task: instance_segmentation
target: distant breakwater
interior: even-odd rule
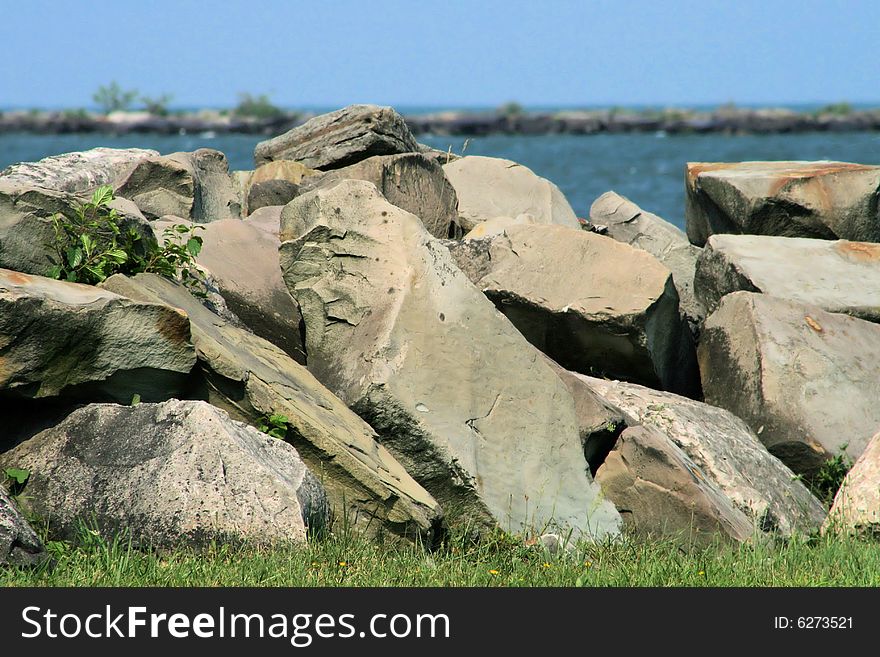
[[[808,112],[771,108],[758,109],[725,107],[710,111],[682,110],[570,110],[550,112],[518,111],[450,111],[404,116],[414,134],[480,136],[495,134],[520,134],[525,135],[660,132],[668,134],[765,134],[817,132],[880,131],[880,109],[857,110],[832,106],[831,110]],[[21,132],[41,134],[102,133],[117,135],[134,133],[161,134],[231,133],[265,135],[279,134],[315,116],[308,112],[287,112],[267,118],[240,117],[226,111],[207,110],[158,116],[142,112],[117,112],[107,115],[80,111],[17,111],[0,112],[0,133]]]

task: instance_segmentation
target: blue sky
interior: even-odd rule
[[[268,94],[276,104],[292,107],[333,107],[359,102],[412,106],[494,106],[512,99],[529,106],[750,103],[788,104],[845,100],[880,104],[880,3],[876,0],[745,0],[722,2],[707,0],[611,0],[496,2],[359,0],[289,1],[90,0],[86,1],[0,0],[4,9],[0,29],[0,107],[88,106],[95,88],[112,80],[148,95],[173,94],[176,106],[233,106],[239,93]]]

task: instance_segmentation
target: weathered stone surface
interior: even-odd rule
[[[362,180],[373,183],[390,203],[419,217],[429,233],[438,238],[445,238],[455,234],[458,217],[457,209],[458,203],[455,190],[447,179],[441,166],[421,153],[405,153],[403,154],[371,157],[356,164],[332,171],[320,177],[307,178],[303,182],[300,192],[304,193],[320,187],[325,188],[345,179]]]
[[[880,538],[880,434],[876,434],[870,441],[862,454],[854,464],[844,479],[836,495],[823,530],[830,531],[852,532],[874,538]]]
[[[290,160],[279,160],[266,163],[260,166],[251,173],[249,179],[249,184],[253,185],[274,180],[283,180],[298,185],[306,178],[312,176],[318,175],[321,173],[302,164],[302,163]]]
[[[31,471],[26,490],[30,508],[49,521],[51,530],[58,538],[72,538],[80,520],[91,521],[108,538],[129,532],[136,546],[165,548],[242,540],[257,543],[306,540],[308,530],[318,532],[328,525],[328,506],[323,488],[290,444],[270,437],[245,424],[231,420],[227,413],[204,402],[171,400],[163,403],[131,406],[92,404],[75,411],[56,427],[44,431],[0,457],[0,465],[14,464]]]
[[[280,231],[280,219],[284,206],[267,206],[257,210],[248,216],[244,222],[278,239]]]
[[[672,538],[686,546],[703,547],[725,540],[745,542],[754,537],[754,528],[749,518],[726,498],[685,453],[662,433],[647,427],[627,428],[620,436],[614,448],[597,472],[596,479],[605,494],[617,507],[627,528],[638,536]]]
[[[38,565],[46,560],[48,556],[42,543],[8,495],[2,485],[0,485],[0,566],[6,565],[19,566],[31,566]]]
[[[850,458],[857,459],[880,425],[880,326],[845,315],[828,313],[817,307],[746,292],[736,292],[723,298],[717,310],[706,320],[698,351],[705,398],[708,403],[725,408],[744,420],[771,452],[797,473],[810,477],[845,444]]]
[[[244,330],[231,326],[206,309],[182,287],[151,274],[141,274],[131,279],[116,275],[102,285],[130,298],[166,303],[184,309],[190,318],[193,337],[206,387],[205,395],[210,402],[228,411],[233,417],[253,423],[274,413],[287,417],[290,428],[287,437],[321,481],[328,495],[335,522],[354,531],[372,535],[398,536],[430,543],[435,538],[442,521],[442,512],[434,499],[414,481],[385,448],[377,443],[375,432],[322,385],[303,367],[274,345]]]
[[[829,312],[849,314],[869,321],[880,322],[880,245],[871,243],[752,235],[715,235],[710,237],[698,261],[695,283],[697,295],[710,310],[714,310],[723,296],[739,290],[764,293],[772,296],[818,306]]]
[[[523,165],[504,159],[479,156],[465,156],[442,167],[458,196],[459,223],[465,231],[471,230],[479,223],[499,216],[516,217],[521,214],[532,214],[536,223],[565,225],[574,228],[580,228],[576,215],[560,190],[555,184],[539,176]]]
[[[303,310],[309,369],[377,430],[382,440],[412,475],[441,502],[448,515],[463,516],[470,523],[498,525],[509,531],[532,531],[557,524],[571,529],[575,536],[599,536],[616,533],[620,517],[591,481],[580,441],[573,400],[562,382],[540,356],[460,272],[444,247],[430,236],[416,217],[388,203],[371,183],[344,180],[335,186],[300,196],[287,206],[282,225],[281,263],[284,280]]]
[[[466,240],[483,239],[499,235],[508,227],[522,225],[531,225],[537,223],[531,214],[521,214],[513,218],[509,217],[496,217],[482,222],[473,227],[470,231],[466,233],[462,239]]]
[[[877,206],[880,193],[880,167],[838,162],[773,161],[769,162],[709,163],[688,163],[686,170],[686,224],[688,237],[692,243],[702,246],[710,235],[718,233],[738,233],[875,242],[880,241],[880,211]]]
[[[577,374],[569,374],[587,383],[603,398],[630,415],[641,424],[661,432],[689,457],[712,484],[730,500],[735,507],[747,515],[755,527],[763,531],[775,531],[787,537],[797,532],[808,533],[821,525],[826,514],[821,504],[784,464],[771,454],[744,422],[726,410],[679,396],[623,382],[598,379]]]
[[[138,392],[144,400],[166,398],[182,388],[195,363],[195,353],[190,340],[189,322],[184,314],[162,305],[134,302],[102,289],[0,269],[0,348],[2,352],[0,387],[4,394],[31,397],[44,397],[76,394],[78,389],[85,388],[91,393],[101,393],[115,400],[127,402]]]
[[[247,205],[248,213],[263,207],[270,206],[283,206],[298,195],[299,191],[299,187],[295,184],[285,180],[274,179],[268,181],[252,184],[249,188],[247,199]]]
[[[324,170],[344,167],[375,155],[385,155],[418,151],[418,144],[401,116],[391,108],[372,105],[352,105],[340,110],[318,116],[283,134],[257,144],[255,151],[255,162],[257,166],[276,160],[295,160],[310,168]]]
[[[606,227],[608,236],[616,240],[644,250],[652,254],[671,271],[679,296],[681,309],[695,327],[705,318],[705,307],[694,297],[694,276],[697,259],[701,249],[690,244],[685,233],[660,217],[644,210],[627,198],[610,191],[597,198],[590,210],[590,219],[593,224]]]
[[[586,231],[563,226],[529,225],[508,227],[503,233],[487,240],[467,240],[450,248],[461,269],[531,343],[565,368],[584,373],[598,373],[692,396],[699,396],[699,382],[693,340],[679,312],[678,298],[669,270],[647,252]]]
[[[130,200],[136,204],[148,219],[155,220],[166,215],[170,215],[188,218],[192,216],[195,192],[195,183],[191,167],[170,157],[156,155],[139,161],[127,172],[117,178],[114,184],[117,195]]]
[[[157,151],[133,148],[129,149],[120,149],[99,147],[84,151],[67,153],[48,157],[36,162],[27,162],[12,165],[0,172],[0,181],[28,188],[38,187],[43,189],[71,193],[88,192],[99,186],[110,184],[142,160],[158,156]]]
[[[87,201],[90,194],[84,196],[32,187],[27,187],[0,179],[0,267],[37,275],[45,275],[52,265],[49,258],[52,253],[51,244],[56,240],[51,217],[59,213],[73,218],[76,206]],[[125,199],[117,198],[111,202],[110,207],[118,211],[120,218],[120,226],[125,230],[133,229],[140,233],[145,240],[153,240],[153,234],[145,218],[135,206]]]
[[[456,160],[460,159],[461,156],[454,153],[450,150],[445,151],[423,144],[419,143],[417,150],[419,152],[433,160],[442,166]]]
[[[173,153],[167,157],[188,167],[192,174],[195,185],[193,208],[191,217],[195,222],[204,223],[232,218],[240,219],[242,215],[242,199],[229,171],[227,157],[221,152],[215,149],[201,148],[193,152]]]

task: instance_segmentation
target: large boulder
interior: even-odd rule
[[[590,209],[590,222],[607,228],[607,235],[616,240],[644,250],[652,254],[671,271],[679,296],[681,309],[696,328],[705,317],[705,307],[694,297],[694,277],[697,259],[701,249],[690,244],[685,233],[675,226],[656,215],[644,210],[627,198],[610,191],[603,194],[595,200]]]
[[[844,479],[835,497],[824,528],[825,531],[851,532],[873,538],[880,538],[880,432],[870,441],[862,454],[854,464]]]
[[[299,197],[288,205],[282,223],[281,263],[284,280],[303,310],[309,369],[376,429],[382,441],[449,514],[477,526],[500,526],[511,532],[529,532],[556,525],[570,530],[574,537],[615,535],[620,519],[614,507],[602,498],[590,476],[579,437],[578,423],[571,395],[542,357],[465,277],[442,245],[431,237],[417,217],[389,203],[371,183],[346,181]]]
[[[851,459],[858,458],[880,425],[880,326],[845,315],[828,313],[819,308],[760,294],[737,292],[723,297],[718,308],[705,322],[698,353],[705,397],[708,403],[725,408],[744,420],[771,452],[797,473],[811,478],[828,459],[838,455],[843,446]]]
[[[638,536],[671,539],[687,547],[704,548],[724,541],[747,542],[756,534],[751,520],[724,495],[686,454],[665,435],[651,428],[636,426],[624,430],[595,477],[605,494],[620,511],[625,527]]]
[[[33,566],[38,565],[46,560],[48,556],[42,543],[32,528],[25,519],[2,485],[0,485],[0,566],[8,565],[17,566]]]
[[[589,374],[596,373],[698,397],[699,381],[692,337],[679,312],[678,296],[669,270],[650,254],[600,235],[563,226],[525,225],[508,227],[503,234],[484,240],[469,240],[449,246],[452,254],[464,272],[531,343],[567,369]]]
[[[181,286],[151,274],[141,274],[131,279],[116,275],[102,285],[130,298],[165,303],[184,310],[189,317],[204,387],[203,396],[213,404],[226,410],[235,418],[258,424],[273,415],[285,416],[288,429],[286,438],[299,450],[300,455],[321,480],[327,493],[335,522],[354,531],[370,535],[396,536],[429,543],[437,538],[443,514],[431,496],[414,481],[386,449],[377,443],[375,432],[322,385],[303,367],[274,345],[246,331],[229,324],[210,312]]]
[[[352,105],[345,108],[313,118],[288,132],[257,144],[254,156],[256,166],[277,160],[295,160],[310,168],[324,170],[344,167],[375,155],[385,155],[418,151],[418,144],[401,116],[391,108],[372,105]]]
[[[772,531],[788,537],[796,532],[807,533],[818,528],[826,516],[821,504],[791,470],[771,454],[744,422],[726,410],[679,396],[623,382],[598,379],[577,374],[570,374],[585,382],[605,400],[632,416],[637,422],[662,433],[686,454],[699,468],[701,473],[762,531]]]
[[[698,297],[710,310],[714,310],[723,296],[736,291],[751,291],[818,306],[829,312],[848,314],[871,321],[880,322],[880,244],[859,242],[747,235],[712,235],[698,260],[695,284]]]
[[[875,242],[880,241],[880,214],[877,209],[880,192],[880,167],[840,162],[771,161],[766,162],[712,163],[688,163],[686,170],[686,227],[691,243],[702,246],[710,235],[718,233],[738,233]]]
[[[468,232],[481,222],[501,216],[514,218],[522,214],[531,214],[537,223],[565,225],[574,228],[580,228],[577,216],[558,187],[547,179],[537,176],[531,169],[510,160],[480,156],[466,156],[444,165],[443,170],[456,192],[458,199],[459,225]]]
[[[261,544],[285,541],[304,542],[309,531],[318,532],[328,526],[328,508],[324,490],[291,445],[266,435],[245,424],[231,420],[226,413],[204,402],[171,400],[163,403],[131,406],[92,404],[73,412],[62,423],[39,434],[0,456],[0,466],[14,464],[31,472],[25,491],[30,509],[49,523],[51,533],[58,538],[74,538],[80,522],[90,523],[107,538],[128,534],[136,546],[162,548],[208,545],[212,542],[246,541]]]
[[[329,172],[323,176],[304,179],[299,193],[304,193],[320,187],[326,187],[344,179],[363,180],[373,183],[390,203],[419,217],[429,233],[438,238],[445,238],[455,234],[458,218],[457,209],[458,203],[455,190],[447,179],[441,166],[435,161],[420,153],[406,153],[394,155],[375,156],[349,166]]]
[[[0,370],[0,391],[4,395],[35,397],[98,395],[126,403],[137,393],[145,400],[166,398],[184,389],[195,362],[188,318],[181,312],[163,305],[135,302],[97,287],[71,283],[0,269],[0,344],[2,348],[2,366]]]
[[[464,240],[476,240],[488,238],[501,234],[508,228],[512,226],[523,225],[531,225],[537,223],[531,214],[521,214],[515,217],[496,217],[482,222],[476,225],[461,238]]]
[[[141,161],[159,156],[157,151],[136,148],[122,149],[100,147],[84,151],[67,153],[48,157],[36,162],[25,162],[12,165],[0,172],[0,182],[13,184],[28,188],[38,188],[60,192],[77,193],[88,192],[101,185],[113,184],[115,180]]]

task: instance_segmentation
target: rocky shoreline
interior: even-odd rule
[[[880,131],[880,109],[852,109],[847,107],[830,106],[810,113],[786,109],[721,107],[711,111],[684,109],[647,110],[611,109],[540,112],[505,109],[484,112],[454,111],[404,115],[412,134],[476,136],[495,134],[543,135],[550,134],[571,134],[576,135],[657,132],[669,134],[755,134],[865,131]],[[309,112],[284,112],[272,118],[241,117],[226,111],[207,110],[158,116],[143,112],[115,112],[107,115],[83,111],[16,111],[0,112],[0,134],[18,132],[41,134],[99,133],[106,134],[192,134],[201,133],[274,135],[291,129],[316,116]]]
[[[0,561],[33,565],[43,549],[18,507],[47,522],[52,538],[70,539],[84,518],[107,537],[127,532],[138,547],[193,547],[217,542],[271,544],[317,540],[325,532],[350,531],[371,539],[437,545],[451,526],[478,534],[498,529],[552,549],[620,536],[671,538],[686,549],[837,531],[876,535],[880,529],[880,303],[871,280],[880,280],[880,167],[842,162],[693,162],[686,165],[687,233],[610,190],[594,201],[589,220],[578,218],[557,186],[514,161],[441,152],[419,144],[406,119],[390,108],[351,106],[306,122],[256,145],[253,170],[230,171],[224,153],[210,149],[168,154],[149,150],[98,148],[11,166],[0,172],[0,469]],[[199,232],[176,250],[191,254],[201,287],[193,291],[179,269],[90,267],[95,285],[59,279],[58,257],[74,269],[94,253],[107,216],[129,241],[130,255]],[[91,228],[60,250],[51,247],[78,216]],[[854,466],[829,488],[828,464]],[[116,264],[130,256],[112,244]]]

